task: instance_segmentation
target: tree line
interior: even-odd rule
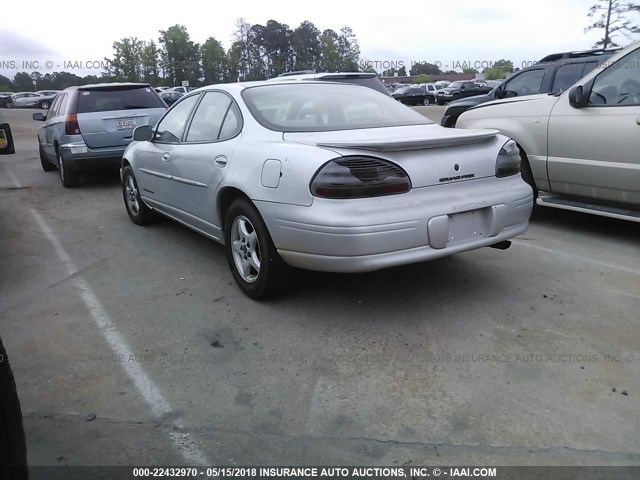
[[[227,49],[214,37],[210,37],[201,44],[193,42],[185,26],[175,25],[160,31],[157,39],[143,40],[133,37],[123,38],[112,43],[113,56],[105,59],[106,69],[98,75],[79,76],[66,71],[42,74],[38,72],[17,72],[12,80],[0,74],[0,91],[33,91],[32,76],[39,90],[58,90],[74,85],[118,81],[144,81],[156,86],[173,86],[187,80],[191,86],[271,78],[285,72],[297,70],[334,71],[366,71],[379,73],[383,76],[421,76],[422,81],[429,76],[460,72],[453,70],[442,72],[437,65],[425,62],[412,64],[409,72],[404,66],[377,72],[367,61],[360,58],[360,50],[356,36],[350,27],[344,26],[338,31],[330,29],[321,30],[309,21],[304,21],[297,27],[292,29],[286,24],[273,20],[267,21],[265,25],[248,23],[243,17],[235,21],[231,47]],[[640,28],[632,18],[640,12],[638,3],[621,0],[596,0],[587,15],[590,23],[584,31],[603,30],[603,37],[593,47],[616,47],[617,36],[630,40],[640,32]],[[487,79],[503,78],[516,70],[511,61],[502,59],[482,71]],[[463,68],[463,73],[478,73],[474,68]]]

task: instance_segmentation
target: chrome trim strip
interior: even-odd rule
[[[139,170],[145,173],[165,179],[170,180],[189,185],[194,186],[207,188],[207,184],[175,176],[165,174],[144,168],[140,168]]]

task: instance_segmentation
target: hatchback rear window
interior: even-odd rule
[[[162,101],[150,87],[138,86],[134,87],[120,87],[93,89],[80,90],[78,100],[77,113],[85,113],[122,110],[154,108],[166,108]]]

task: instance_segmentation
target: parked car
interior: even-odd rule
[[[157,211],[225,245],[229,266],[240,289],[251,298],[262,299],[282,291],[291,275],[290,267],[337,272],[360,272],[423,261],[485,246],[508,247],[508,240],[526,230],[532,206],[532,191],[519,175],[520,156],[514,142],[492,130],[462,131],[443,128],[422,115],[369,88],[330,82],[281,82],[266,81],[208,86],[184,96],[170,108],[156,127],[138,127],[122,159],[122,192],[127,213],[134,224],[145,225]]]
[[[0,338],[0,447],[0,477],[7,480],[28,480],[27,451],[21,409],[13,373],[7,353]],[[4,123],[0,125],[0,155],[6,155],[15,153],[13,138],[9,124]]]
[[[56,95],[61,92],[58,90],[43,90],[35,92],[43,97],[36,105],[37,108],[48,109]]]
[[[181,93],[176,91],[167,91],[159,94],[160,98],[169,106],[170,106],[182,97],[184,94]]]
[[[440,81],[436,81],[435,84],[437,90],[448,87],[452,82],[446,80],[442,80]]]
[[[473,81],[455,81],[447,87],[438,90],[436,98],[438,105],[443,105],[448,102],[464,98],[488,93],[491,89],[487,87],[478,85]]]
[[[39,151],[42,168],[46,171],[54,171],[57,165],[62,184],[66,187],[78,186],[80,172],[119,166],[125,148],[131,141],[134,128],[143,125],[154,125],[166,110],[166,106],[148,84],[140,83],[110,83],[70,87],[57,95],[47,114],[35,113],[32,119],[45,122],[38,132]]]
[[[306,81],[327,81],[354,84],[364,86],[380,92],[390,96],[392,95],[375,73],[353,72],[317,73],[312,71],[288,72],[267,81],[272,82],[278,82],[287,81],[291,82]]]
[[[441,125],[448,127],[454,127],[459,116],[465,111],[474,106],[501,98],[529,95],[543,93],[557,93],[565,90],[594,69],[600,63],[606,60],[621,49],[616,48],[605,50],[601,49],[585,51],[559,53],[546,56],[533,66],[520,70],[505,80],[497,83],[487,83],[493,89],[485,95],[475,96],[451,102],[448,106],[441,120]]]
[[[554,94],[512,98],[486,103],[471,109],[461,115],[457,123],[459,128],[494,128],[515,140],[519,145],[523,159],[522,176],[532,186],[538,205],[577,211],[640,222],[640,105],[640,77],[637,72],[640,61],[640,42],[636,42],[594,69],[571,88]]]
[[[0,108],[6,108],[9,103],[11,103],[12,96],[15,94],[11,92],[0,92]]]
[[[41,102],[51,100],[47,97],[45,97],[35,92],[18,92],[11,97],[11,101],[4,106],[7,108],[40,108]]]
[[[154,91],[155,91],[160,94],[169,89],[169,87],[165,86],[162,86],[158,87],[154,87]]]
[[[175,92],[183,94],[183,95],[191,91],[195,90],[195,87],[194,87],[175,86],[177,87],[173,87],[165,89],[165,92]]]
[[[437,93],[438,89],[436,87],[434,83],[425,83],[418,86],[425,92],[425,96],[424,105],[435,104],[436,102]]]
[[[426,91],[416,86],[408,86],[406,87],[402,87],[393,92],[392,97],[402,103],[406,105],[424,105],[427,97]]]

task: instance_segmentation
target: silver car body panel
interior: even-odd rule
[[[223,91],[233,97],[243,117],[242,132],[234,138],[220,142],[167,144],[150,141],[130,143],[122,160],[132,165],[143,201],[152,208],[223,244],[222,214],[219,204],[220,195],[228,189],[238,189],[256,205],[282,258],[291,265],[317,270],[351,272],[366,271],[425,260],[494,244],[518,235],[527,229],[533,201],[531,188],[517,174],[502,179],[495,176],[496,156],[508,139],[494,131],[463,132],[444,128],[436,124],[326,132],[284,133],[267,129],[257,122],[244,102],[240,92],[249,84],[238,83],[205,87],[195,91]],[[319,169],[328,162],[345,155],[365,155],[394,161],[408,173],[413,187],[409,193],[371,198],[332,200],[312,196],[309,184]],[[469,171],[474,177],[457,180],[457,174]],[[359,88],[344,84],[342,88]],[[223,155],[225,162],[216,162]]]

